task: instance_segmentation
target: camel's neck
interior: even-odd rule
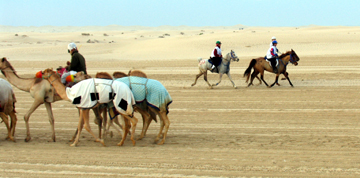
[[[66,86],[62,84],[60,78],[53,75],[57,75],[55,74],[54,74],[48,78],[48,80],[50,83],[54,88],[59,95],[63,100],[69,100],[68,96],[67,98],[66,90]]]
[[[30,92],[31,87],[35,84],[36,78],[32,78],[26,79],[18,77],[18,75],[12,69],[8,68],[2,70],[3,73],[10,83],[21,90],[28,92]]]

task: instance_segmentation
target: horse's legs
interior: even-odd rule
[[[51,103],[46,102],[44,103],[48,114],[49,120],[51,126],[52,132],[52,141],[54,142],[56,141],[55,132],[54,123],[54,119],[52,110]]]
[[[11,127],[9,125],[9,121],[8,117],[4,112],[0,112],[0,116],[2,119],[7,129],[8,133],[8,137],[5,139],[8,139],[14,141],[14,140],[11,133]]]
[[[275,82],[272,84],[271,84],[269,88],[273,87],[274,85],[278,83],[279,74],[276,74]]]
[[[27,135],[25,139],[25,142],[27,142],[31,140],[29,125],[29,120],[30,116],[40,105],[44,103],[43,101],[35,100],[34,101],[34,102],[27,113],[24,115],[24,119],[26,126],[26,128],[27,132],[26,130]]]
[[[228,72],[227,75],[230,80],[232,83],[234,88],[236,89],[237,87],[233,81],[231,77],[230,72]]]
[[[100,142],[104,147],[105,145],[103,140],[98,138],[92,131],[89,123],[89,109],[82,109],[84,122],[85,126],[84,126],[87,131],[94,137],[96,142]]]
[[[253,81],[255,77],[259,78],[257,76],[259,72],[256,70],[255,69],[251,75],[251,78],[249,83],[248,86],[248,87],[252,85],[253,85]]]
[[[263,71],[261,72],[260,73],[261,77],[260,77],[263,82],[264,82],[266,86],[269,86],[264,79],[263,75],[264,77],[264,71]]]
[[[208,82],[207,77],[207,71],[205,71],[204,74],[204,80],[206,81],[210,88],[211,90],[213,88],[211,84]]]
[[[204,74],[205,73],[200,70],[199,74],[197,76],[196,74],[195,81],[191,86],[192,86],[196,85],[197,81],[200,76]]]
[[[219,73],[219,82],[215,84],[212,84],[212,86],[216,86],[221,83],[222,78],[223,74],[224,73]]]
[[[289,84],[293,87],[294,87],[290,80],[288,76],[288,73],[286,72],[284,72],[284,75],[289,82]]]

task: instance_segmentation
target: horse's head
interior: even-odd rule
[[[298,65],[298,62],[300,59],[297,55],[295,51],[292,49],[291,48],[290,57],[290,62],[296,66]]]
[[[239,58],[238,58],[233,50],[231,50],[230,53],[230,58],[234,61],[238,62],[239,60]]]

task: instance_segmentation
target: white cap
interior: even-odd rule
[[[274,36],[273,35],[272,40],[276,40],[276,37]]]
[[[75,43],[71,42],[73,43],[69,43],[68,46],[68,50],[72,51],[70,50],[75,49],[77,48]]]

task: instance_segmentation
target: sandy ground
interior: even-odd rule
[[[231,34],[239,34],[243,32],[224,31],[218,38],[229,39],[241,60],[231,64],[231,74],[238,88],[234,90],[225,75],[222,82],[216,89],[209,89],[201,77],[196,86],[190,87],[197,73],[197,57],[207,57],[214,45],[208,45],[207,51],[201,43],[198,48],[194,48],[198,35],[185,37],[192,41],[189,48],[181,48],[184,39],[162,39],[168,40],[160,51],[155,51],[156,55],[148,54],[144,46],[149,43],[156,43],[159,38],[139,43],[139,47],[135,47],[137,42],[129,42],[132,47],[124,45],[129,50],[122,55],[120,44],[116,42],[117,48],[110,48],[103,56],[96,51],[103,45],[112,45],[112,43],[94,44],[82,43],[81,52],[86,57],[89,74],[93,75],[99,71],[127,71],[133,68],[140,69],[147,73],[149,77],[161,81],[168,90],[173,99],[169,115],[171,125],[164,145],[157,145],[153,143],[159,128],[159,123],[152,123],[146,137],[132,146],[129,137],[121,148],[115,145],[121,140],[116,131],[114,136],[105,138],[107,147],[103,147],[87,132],[83,130],[78,148],[70,147],[68,141],[74,132],[78,122],[77,111],[69,102],[59,101],[52,104],[54,113],[57,142],[51,142],[51,132],[45,107],[41,105],[30,118],[30,128],[32,139],[29,143],[24,142],[26,132],[23,117],[33,101],[29,94],[14,87],[17,100],[16,106],[18,121],[16,132],[16,143],[0,139],[0,177],[100,177],[104,176],[123,177],[360,177],[360,131],[359,106],[360,72],[359,28],[351,27],[330,27],[322,29],[318,26],[306,29],[292,29],[284,28],[270,29],[283,36],[284,46],[294,49],[300,58],[298,66],[289,65],[288,70],[290,78],[295,87],[290,87],[288,81],[280,81],[281,87],[267,88],[263,85],[246,87],[245,79],[241,77],[252,57],[264,55],[272,35],[263,28],[247,29],[250,35],[262,31],[267,38],[260,40],[261,35],[253,40],[249,37],[244,41],[230,40]],[[3,32],[0,53],[8,58],[20,77],[29,78],[34,76],[35,72],[50,67],[55,68],[63,64],[70,58],[66,52],[67,40],[53,44],[47,44],[46,39],[61,39],[61,33],[50,33],[27,44],[16,39],[13,32]],[[266,72],[265,80],[272,84],[275,75]],[[0,138],[6,138],[6,127],[2,124],[0,128]],[[209,74],[210,83],[215,83],[218,79],[217,74]],[[140,118],[135,136],[141,133],[142,122]],[[92,122],[91,127],[97,133],[97,126]],[[202,42],[211,41],[214,37],[208,37]],[[179,44],[180,51],[170,44]],[[164,54],[163,60],[154,56]],[[137,51],[141,57],[135,61]],[[32,38],[31,32],[27,32],[28,38]],[[166,51],[173,48],[173,53]],[[311,42],[312,37],[318,40]],[[181,52],[189,50],[189,54]],[[298,35],[296,30],[302,30]],[[296,41],[290,41],[292,36]],[[155,31],[146,33],[159,33]]]

